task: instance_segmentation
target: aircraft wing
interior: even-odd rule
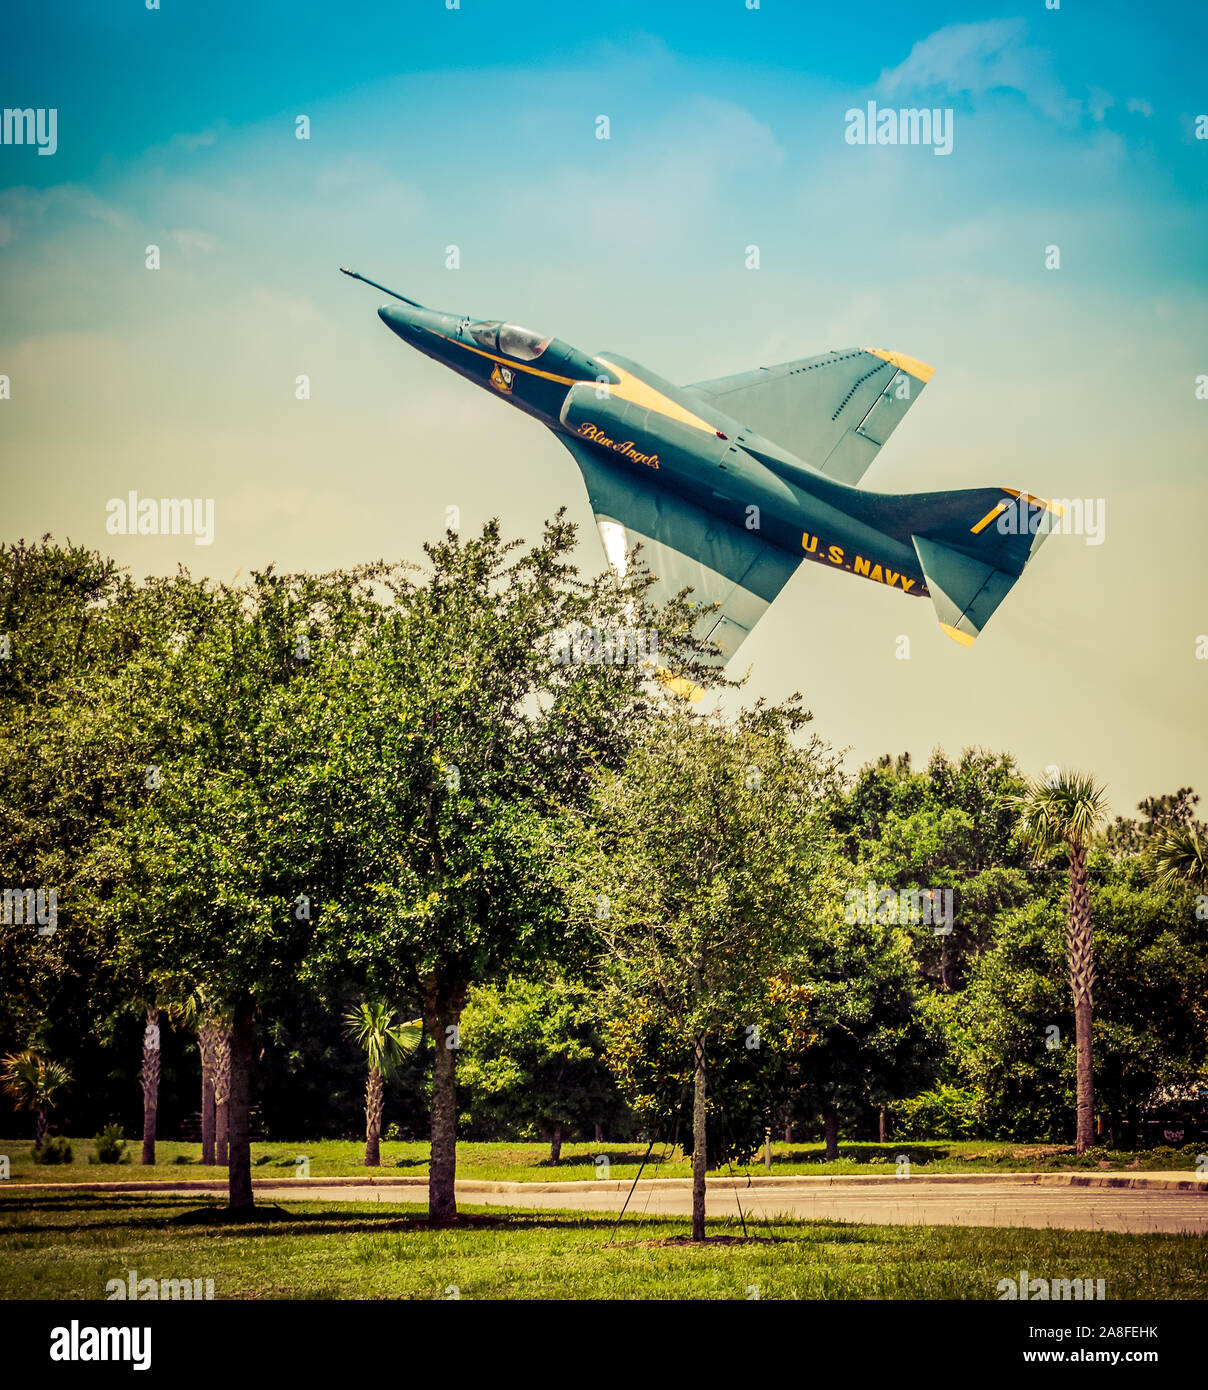
[[[914,358],[877,348],[852,348],[688,386],[685,390],[712,403],[730,417],[794,453],[820,471],[852,486],[860,481],[883,444],[933,374],[932,368]]]
[[[608,562],[619,576],[625,576],[628,551],[640,542],[643,560],[657,579],[648,592],[655,602],[664,602],[690,586],[694,603],[721,605],[698,620],[697,635],[713,639],[721,648],[720,665],[730,659],[802,561],[765,543],[754,533],[735,527],[681,497],[647,484],[640,475],[608,463],[577,441],[561,436],[582,472]]]

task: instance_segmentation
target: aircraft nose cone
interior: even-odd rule
[[[388,304],[379,307],[378,314],[383,323],[394,332],[402,336],[414,325],[408,310],[402,305]]]

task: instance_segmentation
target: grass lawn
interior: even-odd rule
[[[454,1285],[462,1298],[553,1299],[745,1299],[755,1285],[761,1298],[994,1299],[998,1281],[1027,1269],[1034,1278],[1104,1277],[1108,1299],[1208,1299],[1208,1239],[1193,1236],[980,1228],[859,1226],[820,1221],[747,1224],[765,1243],[692,1245],[664,1242],[686,1233],[684,1218],[626,1218],[614,1240],[612,1215],[462,1207],[463,1227],[429,1228],[425,1207],[401,1203],[345,1204],[295,1203],[271,1212],[283,1218],[235,1225],[223,1218],[218,1199],[89,1193],[35,1194],[8,1188],[0,1192],[0,1252],[4,1298],[105,1299],[107,1281],[137,1270],[138,1278],[213,1279],[216,1299],[395,1298],[445,1299]],[[725,1216],[709,1223],[711,1236],[742,1234],[735,1219]]]
[[[1081,1157],[1054,1145],[1022,1145],[982,1142],[890,1142],[886,1144],[841,1144],[841,1159],[826,1163],[822,1144],[773,1144],[773,1175],[893,1173],[898,1154],[908,1154],[913,1168],[931,1172],[1036,1171],[1136,1169],[1195,1172],[1196,1145],[1136,1152],[1094,1150]],[[608,1178],[633,1180],[647,1147],[642,1143],[565,1143],[560,1164],[550,1165],[548,1144],[519,1142],[458,1143],[458,1179],[529,1181],[580,1180],[604,1176],[595,1161],[600,1154],[609,1158]],[[0,1141],[0,1155],[10,1156],[11,1183],[92,1181],[223,1180],[226,1169],[201,1166],[199,1144],[163,1141],[157,1145],[157,1164],[144,1167],[136,1161],[115,1165],[90,1164],[91,1139],[72,1139],[73,1161],[70,1165],[34,1165],[30,1155],[32,1141]],[[252,1144],[253,1178],[293,1178],[299,1155],[309,1158],[309,1176],[366,1176],[362,1141],[327,1140]],[[380,1175],[427,1176],[429,1156],[428,1142],[382,1142]],[[669,1151],[655,1145],[643,1177],[689,1177],[692,1169],[678,1148]],[[759,1175],[768,1172],[761,1158],[733,1169],[734,1173]],[[128,1151],[137,1160],[140,1144],[133,1140]]]

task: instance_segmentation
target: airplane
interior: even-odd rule
[[[582,473],[607,560],[621,578],[636,543],[655,578],[649,596],[661,602],[690,587],[703,609],[696,632],[716,644],[718,665],[728,663],[803,560],[879,583],[913,597],[931,597],[943,632],[962,645],[971,645],[1052,528],[1058,505],[1009,487],[902,494],[872,492],[856,486],[934,370],[912,356],[879,348],[849,348],[679,388],[616,352],[588,354],[559,339],[513,324],[432,310],[344,266],[341,271],[399,300],[378,309],[379,317],[400,339],[542,422],[570,452]]]

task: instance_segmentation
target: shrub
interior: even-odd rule
[[[32,1153],[33,1162],[43,1164],[70,1164],[73,1160],[73,1154],[70,1142],[61,1136],[55,1136],[45,1140],[40,1150],[35,1148]]]
[[[941,1083],[938,1087],[910,1099],[897,1102],[892,1108],[895,1134],[902,1139],[944,1139],[955,1140],[973,1138],[979,1129],[978,1097],[973,1092]]]
[[[95,1136],[93,1153],[90,1157],[90,1162],[101,1164],[119,1164],[126,1161],[127,1141],[123,1138],[120,1127],[115,1122],[107,1125]]]

